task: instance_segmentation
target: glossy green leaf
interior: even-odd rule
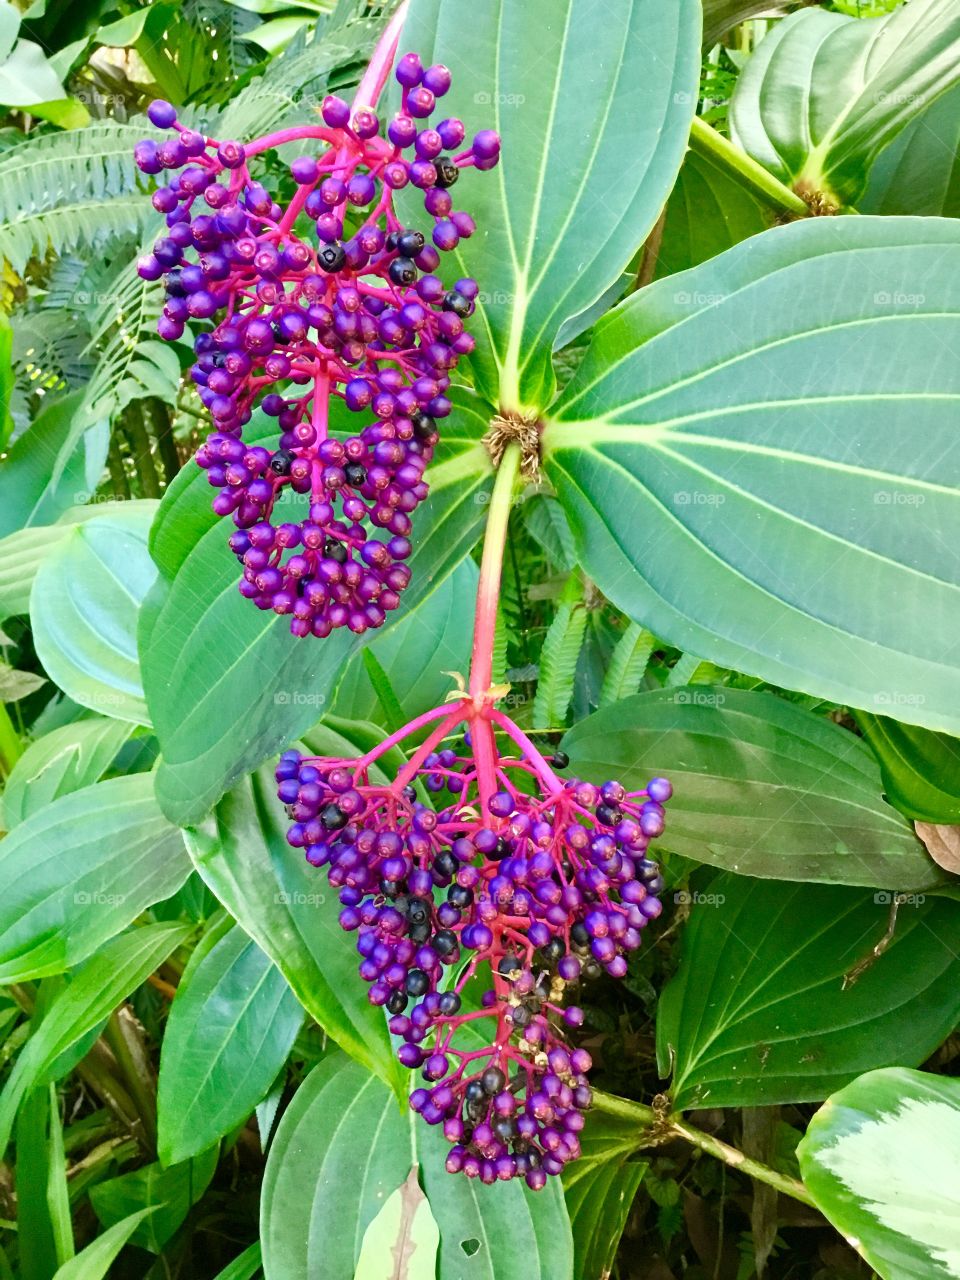
[[[5,888],[0,904],[0,981],[7,984],[61,972],[83,960],[153,904],[175,892],[185,881],[191,869],[181,833],[164,819],[154,800],[151,775],[135,775],[99,782],[52,801],[17,826],[0,843],[0,870]]]
[[[880,774],[871,752],[856,735],[771,693],[699,684],[646,692],[618,702],[577,723],[562,741],[576,775],[600,782],[615,777],[631,788],[642,789],[653,775],[671,779],[675,794],[668,804],[663,846],[688,858],[747,875],[783,880],[808,880],[891,889],[923,889],[941,883],[944,877],[902,816],[883,800]]]
[[[658,253],[655,273],[658,278],[694,267],[749,237],[770,228],[774,222],[774,214],[728,172],[720,167],[709,157],[689,150],[667,204],[662,240]]]
[[[881,152],[871,170],[868,185],[857,206],[862,213],[960,217],[960,89],[954,88],[937,99],[899,133],[897,137]]]
[[[582,1155],[568,1166],[563,1175],[564,1195],[570,1218],[575,1254],[575,1275],[585,1277],[610,1276],[628,1215],[647,1167],[646,1162],[628,1159],[636,1150],[644,1135],[635,1118],[604,1109],[606,1096],[595,1092],[594,1105],[581,1136]]]
[[[706,890],[685,895],[692,912],[681,943],[679,971],[662,992],[657,1030],[662,1073],[673,1063],[673,1095],[676,1107],[749,1106],[821,1100],[865,1070],[892,1065],[917,1065],[954,1029],[960,1012],[960,962],[956,948],[960,903],[913,894],[901,903],[893,936],[879,958],[871,954],[887,933],[891,895],[831,886],[777,883],[724,874],[711,880]]]
[[[553,395],[552,344],[562,322],[585,311],[619,276],[654,224],[679,169],[697,96],[701,7],[692,0],[627,0],[613,21],[605,0],[481,0],[467,7],[455,0],[414,0],[404,28],[404,45],[451,67],[455,81],[443,109],[465,121],[469,134],[483,128],[497,129],[504,143],[499,168],[463,179],[464,204],[476,218],[479,231],[456,251],[463,269],[481,282],[480,318],[473,328],[479,346],[471,361],[479,390],[494,404],[545,409]]]
[[[134,728],[128,723],[97,716],[55,729],[29,745],[12,770],[3,792],[2,811],[4,828],[9,831],[59,797],[82,789],[98,781],[110,767],[124,743],[130,738]]]
[[[760,44],[738,79],[730,106],[731,138],[784,182],[806,195],[820,193],[843,204],[855,204],[865,187],[869,170],[878,153],[904,126],[960,78],[960,13],[952,0],[912,0],[885,17],[860,19],[819,9],[804,9],[777,23]]]
[[[207,1149],[249,1117],[282,1068],[304,1019],[301,1005],[278,969],[239,926],[233,926],[209,951],[196,951],[178,987],[163,1038],[158,1085],[158,1151],[164,1164],[176,1164]]]
[[[218,1162],[219,1150],[215,1146],[196,1158],[165,1169],[157,1162],[98,1184],[91,1189],[90,1202],[101,1223],[107,1227],[128,1219],[131,1213],[145,1208],[153,1210],[135,1229],[130,1238],[131,1243],[158,1254],[185,1219],[191,1208],[201,1197],[212,1179]]]
[[[641,290],[596,326],[591,347],[545,428],[545,464],[571,519],[585,570],[616,605],[668,642],[703,658],[819,697],[876,711],[895,708],[898,719],[950,731],[960,727],[960,680],[954,622],[960,602],[960,562],[942,551],[960,541],[960,454],[955,447],[955,407],[960,396],[960,368],[951,354],[960,337],[960,227],[947,219],[815,218],[758,235],[698,268]]]
[[[403,1114],[389,1091],[359,1064],[335,1054],[317,1065],[302,1085],[281,1120],[268,1157],[261,1201],[261,1237],[266,1280],[307,1280],[321,1273],[325,1280],[352,1280],[364,1233],[390,1194],[405,1181],[412,1165],[419,1164],[421,1181],[440,1231],[438,1280],[572,1280],[572,1249],[567,1214],[556,1178],[541,1193],[531,1193],[515,1180],[484,1188],[463,1177],[446,1174],[443,1163],[448,1146],[441,1134],[411,1113]]]
[[[803,1179],[821,1211],[884,1280],[934,1280],[960,1277],[960,1170],[957,1153],[960,1142],[960,1082],[912,1070],[879,1070],[865,1074],[829,1098],[812,1119],[798,1150]]]
[[[147,550],[150,510],[121,511],[75,526],[41,564],[31,594],[30,615],[37,655],[51,679],[77,702],[114,718],[149,724],[140,677],[135,636],[140,606],[156,577],[156,570]]]
[[[31,425],[12,446],[0,472],[0,537],[29,526],[50,524],[75,504],[85,502],[88,493],[86,448],[83,442],[78,443],[72,429],[74,416],[82,400],[82,392],[78,391],[55,399],[43,408]],[[105,441],[95,457],[95,470],[98,474],[105,460],[106,446]]]
[[[9,534],[0,540],[0,620],[15,614],[27,614],[33,581],[40,566],[46,558],[69,534],[73,526],[94,518],[100,519],[121,512],[140,511],[151,513],[146,518],[148,524],[159,503],[155,500],[143,499],[126,502],[109,502],[71,507],[60,517],[56,524],[31,526]]]
[[[140,653],[146,697],[163,755],[156,784],[160,803],[172,820],[185,825],[199,820],[233,782],[308,728],[328,704],[345,661],[359,646],[355,637],[342,631],[322,640],[295,640],[289,633],[289,620],[260,612],[238,594],[238,564],[226,545],[230,526],[210,512],[210,488],[199,469],[185,468],[166,492],[151,534],[151,551],[162,576],[142,611]],[[458,391],[456,416],[444,431],[445,443],[428,475],[432,494],[415,515],[413,579],[390,623],[409,615],[459,563],[477,539],[486,507],[478,498],[490,488],[490,462],[478,441],[490,418],[470,392]],[[247,432],[251,444],[272,439],[264,426]]]
[[[351,659],[338,686],[331,711],[344,719],[372,721],[394,729],[441,702],[454,685],[448,672],[463,671],[468,661],[472,640],[473,611],[479,571],[472,559],[467,558],[448,576],[424,603],[385,634],[374,639],[361,654]],[[402,712],[402,718],[397,725],[388,725],[386,714],[363,661],[368,654],[373,654],[381,665]]]
[[[134,929],[112,940],[82,966],[52,1001],[39,1025],[33,1032],[18,1057],[0,1095],[0,1151],[5,1150],[19,1103],[30,1088],[42,1082],[61,1056],[109,1016],[113,1009],[190,936],[192,926],[176,924],[153,924]]]
[[[435,1280],[437,1253],[439,1245],[439,1229],[418,1181],[418,1171],[415,1165],[403,1184],[389,1196],[380,1211],[367,1227],[363,1237],[354,1280],[426,1280]]]
[[[940,824],[960,823],[960,740],[950,735],[935,733],[882,716],[873,716],[859,711],[856,718],[879,763],[887,799],[911,819]]]
[[[792,0],[704,0],[704,45],[708,48],[714,44],[725,34],[738,24],[759,16],[773,16],[786,10]]]
[[[137,1211],[109,1228],[73,1258],[59,1267],[52,1280],[103,1280],[108,1276],[110,1268],[124,1246],[146,1217],[155,1210],[150,1208]]]
[[[187,832],[187,843],[199,874],[248,934],[279,968],[307,1011],[337,1043],[396,1088],[400,1087],[402,1072],[391,1051],[383,1011],[370,1005],[356,973],[357,955],[338,924],[339,904],[324,875],[307,864],[301,851],[289,847],[284,836],[288,820],[278,799],[272,769],[265,767],[244,780],[225,796],[202,825]],[[341,739],[342,754],[354,754],[353,745]]]

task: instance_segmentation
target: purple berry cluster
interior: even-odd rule
[[[663,881],[647,847],[662,832],[670,782],[654,777],[644,791],[628,793],[619,782],[561,781],[554,771],[568,765],[561,752],[546,761],[506,716],[494,711],[491,717],[521,745],[521,755],[495,759],[496,790],[483,784],[490,775],[472,747],[471,729],[452,746],[447,736],[473,714],[467,701],[453,711],[438,709],[388,741],[395,742],[430,718],[442,720],[389,786],[370,783],[369,768],[377,752],[356,760],[303,757],[294,750],[283,755],[277,769],[278,793],[292,820],[286,839],[339,890],[341,927],[356,934],[360,973],[372,1004],[385,1007],[403,1066],[420,1069],[426,1084],[411,1094],[411,1106],[453,1143],[446,1167],[488,1183],[520,1177],[536,1190],[579,1154],[579,1135],[590,1100],[588,1052],[563,1045],[563,1031],[581,1025],[583,1011],[567,1001],[568,989],[604,972],[621,979],[648,923],[660,915]]]
[[[165,281],[166,300],[157,330],[164,339],[179,341],[189,321],[209,321],[212,327],[196,336],[192,377],[215,426],[196,458],[218,492],[212,508],[238,526],[229,543],[244,569],[239,590],[259,608],[290,616],[294,636],[324,636],[341,625],[359,633],[381,624],[409,580],[411,514],[428,493],[423,474],[438,439],[437,422],[452,411],[447,393],[456,364],[476,345],[463,323],[474,311],[478,285],[465,277],[448,289],[436,273],[441,256],[476,230],[470,214],[454,209],[451,190],[464,168],[490,169],[499,161],[499,137],[484,129],[466,147],[464,124],[450,117],[431,127],[427,119],[450,86],[450,71],[408,52],[396,65],[402,104],[384,133],[376,111],[328,95],[321,106],[322,123],[290,129],[249,142],[219,141],[183,126],[171,104],[158,100],[148,109],[151,122],[173,134],[166,141],[143,140],[135,149],[136,163],[145,174],[175,173],[151,198],[168,229],[138,265],[143,279]],[[310,146],[288,166],[294,193],[284,207],[249,171],[255,156],[291,141]],[[430,233],[403,225],[394,213],[394,192],[408,185],[421,190]],[[241,436],[256,404],[279,422],[278,448],[249,447]],[[332,397],[369,421],[344,440],[330,435]],[[305,495],[306,516],[280,521],[274,507],[287,494]]]

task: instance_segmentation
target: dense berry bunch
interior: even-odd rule
[[[437,440],[436,422],[450,413],[450,373],[475,344],[463,323],[474,311],[478,285],[467,277],[447,289],[436,272],[441,256],[476,230],[470,214],[454,209],[451,190],[464,168],[490,169],[499,161],[499,137],[485,129],[466,147],[463,122],[449,117],[430,127],[428,118],[450,85],[450,72],[440,64],[424,68],[417,54],[406,54],[396,66],[402,106],[384,131],[375,110],[328,95],[321,104],[322,123],[283,131],[251,142],[217,141],[183,125],[169,102],[153,102],[148,116],[171,137],[137,144],[135,162],[147,175],[176,174],[151,197],[168,230],[138,264],[142,278],[165,281],[166,302],[157,328],[164,339],[178,340],[190,320],[212,322],[196,339],[192,377],[216,427],[196,457],[219,492],[212,505],[219,515],[231,515],[238,529],[229,542],[244,568],[240,591],[259,607],[290,616],[293,634],[322,636],[343,625],[358,633],[380,624],[409,580],[411,513],[428,493],[423,474]],[[288,141],[309,144],[288,168],[293,194],[284,206],[250,174],[250,164],[257,155]],[[257,403],[281,428],[277,450],[244,444],[241,434]],[[408,184],[422,191],[428,230],[402,225],[394,212],[393,195]],[[345,440],[329,436],[331,397],[369,421]],[[305,495],[307,515],[275,521],[275,506],[285,491]]]
[[[561,781],[553,770],[567,765],[562,754],[547,762],[516,726],[498,711],[490,717],[520,748],[517,756],[496,756],[493,769],[486,771],[470,741],[476,726],[451,745],[449,737],[470,715],[467,705],[426,714],[387,744],[435,719],[440,722],[391,785],[370,782],[374,752],[358,760],[305,758],[288,751],[277,768],[278,792],[293,820],[287,839],[340,890],[342,928],[355,933],[370,1002],[386,1007],[402,1064],[420,1070],[429,1087],[415,1089],[410,1104],[453,1143],[446,1168],[491,1182],[521,1176],[536,1189],[580,1152],[578,1136],[591,1096],[585,1077],[590,1054],[563,1046],[562,1030],[582,1023],[582,1011],[566,1000],[568,988],[603,971],[621,978],[648,922],[660,915],[663,880],[647,853],[650,840],[662,833],[670,783],[655,777],[643,792],[629,793],[615,780],[599,786],[574,779]],[[472,1007],[467,1003],[474,977],[485,990]],[[489,721],[480,728],[494,742]]]

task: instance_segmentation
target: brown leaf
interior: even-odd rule
[[[960,874],[960,825],[941,825],[922,822],[915,822],[915,829],[918,836],[935,862],[943,869],[954,874]]]

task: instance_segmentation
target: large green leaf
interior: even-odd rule
[[[76,503],[84,503],[89,492],[88,471],[98,477],[104,463],[107,445],[104,433],[91,432],[89,457],[85,439],[78,441],[73,430],[74,417],[82,400],[82,392],[78,391],[54,399],[42,409],[28,429],[16,439],[0,470],[0,537],[29,526],[50,524]]]
[[[798,1150],[803,1179],[821,1210],[884,1280],[934,1280],[960,1277],[960,1082],[912,1070],[879,1070],[865,1074],[828,1099],[812,1120]]]
[[[784,11],[789,7],[791,0],[704,0],[704,44],[709,48],[734,27],[740,23],[761,15],[768,16]]]
[[[0,842],[0,869],[5,889],[0,904],[0,982],[9,983],[60,972],[84,959],[151,905],[174,893],[185,881],[191,869],[180,832],[166,821],[156,805],[150,775],[135,775],[99,782],[54,800],[25,820]]]
[[[643,1134],[633,1117],[603,1111],[604,1095],[594,1093],[594,1105],[582,1135],[582,1155],[568,1166],[563,1174],[564,1195],[571,1222],[575,1255],[575,1275],[585,1277],[612,1276],[615,1258],[631,1207],[647,1167],[645,1162],[627,1159],[643,1140]]]
[[[249,935],[279,968],[307,1011],[337,1043],[398,1090],[403,1072],[392,1053],[383,1011],[367,1003],[365,986],[357,975],[358,957],[350,939],[338,925],[339,903],[322,872],[308,866],[302,853],[285,842],[286,816],[277,797],[271,769],[264,767],[229,791],[202,825],[187,832],[187,843],[201,877]],[[354,754],[351,744],[341,739],[343,755]]]
[[[19,1103],[28,1089],[44,1081],[63,1055],[109,1016],[115,1007],[189,937],[192,926],[177,924],[153,924],[134,929],[110,941],[80,969],[53,999],[44,1016],[20,1053],[0,1095],[0,1153],[6,1149],[12,1125]]]
[[[441,1232],[437,1280],[572,1280],[572,1250],[568,1220],[557,1178],[541,1193],[532,1193],[515,1181],[481,1188],[465,1177],[446,1174],[443,1161],[448,1147],[441,1134],[411,1113],[403,1115],[389,1091],[359,1064],[334,1054],[313,1069],[284,1115],[270,1148],[261,1199],[261,1237],[266,1280],[351,1280],[365,1230],[387,1197],[405,1182],[412,1166],[419,1164],[422,1184]]]
[[[134,730],[129,723],[98,716],[69,724],[53,730],[30,745],[17,762],[7,780],[2,799],[3,826],[8,831],[61,796],[80,790],[100,780]]]
[[[148,1208],[139,1211],[120,1221],[105,1231],[78,1254],[60,1267],[54,1275],[53,1280],[104,1280],[117,1256],[146,1217],[155,1210]]]
[[[887,933],[891,895],[831,886],[774,883],[725,874],[712,880],[705,891],[690,893],[691,917],[682,941],[679,971],[662,993],[657,1031],[661,1071],[673,1066],[673,1096],[677,1107],[746,1106],[821,1100],[863,1071],[883,1066],[919,1064],[953,1030],[960,1015],[960,962],[956,948],[960,903],[914,895],[901,904],[893,937],[879,958],[870,955]]]
[[[240,927],[234,926],[209,949],[197,948],[179,985],[163,1038],[158,1085],[158,1150],[164,1164],[175,1164],[201,1152],[248,1118],[280,1072],[304,1019],[302,1008],[280,971]]]
[[[33,583],[40,566],[46,558],[69,534],[73,526],[94,518],[99,519],[123,511],[140,510],[154,514],[159,503],[155,500],[143,499],[123,502],[107,502],[69,508],[59,519],[56,524],[32,526],[18,530],[0,539],[0,620],[6,617],[27,612]]]
[[[960,397],[960,367],[952,354],[960,338],[960,227],[949,219],[815,218],[758,235],[698,268],[643,289],[597,325],[593,343],[545,430],[546,469],[568,510],[587,572],[616,604],[671,644],[782,685],[950,732],[960,728],[960,684],[955,621],[960,603],[960,560],[943,550],[960,543],[960,450],[956,447],[955,407]]]
[[[652,776],[666,775],[676,791],[668,806],[666,831],[660,842],[672,852],[742,874],[784,880],[808,880],[882,888],[923,889],[943,881],[943,875],[899,813],[883,800],[880,773],[871,752],[856,735],[773,694],[704,684],[646,692],[621,701],[582,720],[566,735],[563,745],[578,776],[600,782],[614,777],[632,788],[643,788]]]
[[[858,712],[857,720],[878,760],[887,797],[898,809],[912,819],[939,824],[960,823],[960,740],[950,735],[935,733],[885,717]]]
[[[960,217],[960,89],[955,88],[937,99],[899,133],[897,137],[881,152],[871,170],[868,185],[857,206],[862,213]]]
[[[140,606],[157,576],[146,545],[152,511],[136,508],[77,524],[42,563],[31,592],[30,615],[37,654],[48,675],[75,701],[114,718],[149,723],[139,671],[136,636]]]
[[[960,78],[960,12],[953,0],[913,0],[887,16],[863,20],[819,9],[804,9],[782,21],[765,37],[739,77],[729,108],[732,139],[783,181],[803,194],[854,205],[865,187],[869,170],[878,153],[905,125]]]
[[[465,120],[469,131],[490,127],[502,134],[503,150],[499,168],[464,180],[464,205],[476,218],[479,232],[456,251],[464,269],[480,281],[481,304],[474,330],[479,345],[472,361],[478,387],[492,403],[512,408],[545,409],[553,395],[552,344],[563,322],[585,311],[619,276],[654,224],[679,169],[696,100],[699,69],[700,6],[692,0],[628,0],[613,17],[606,0],[480,0],[468,6],[453,0],[414,0],[404,30],[404,46],[452,67],[455,82],[443,109]]]
[[[163,811],[181,825],[198,821],[231,783],[307,729],[329,704],[346,657],[359,647],[356,638],[343,630],[323,640],[292,638],[288,620],[260,612],[238,594],[239,569],[226,544],[232,524],[216,518],[210,510],[211,491],[200,469],[188,465],[166,492],[151,534],[151,552],[162,574],[141,614],[140,655],[147,701],[163,754],[156,784]],[[456,414],[444,428],[445,443],[430,471],[431,495],[415,515],[413,581],[387,625],[409,616],[469,552],[481,529],[490,481],[489,459],[478,441],[490,418],[469,391],[456,392]],[[250,442],[271,440],[269,430],[262,424],[247,431]]]

